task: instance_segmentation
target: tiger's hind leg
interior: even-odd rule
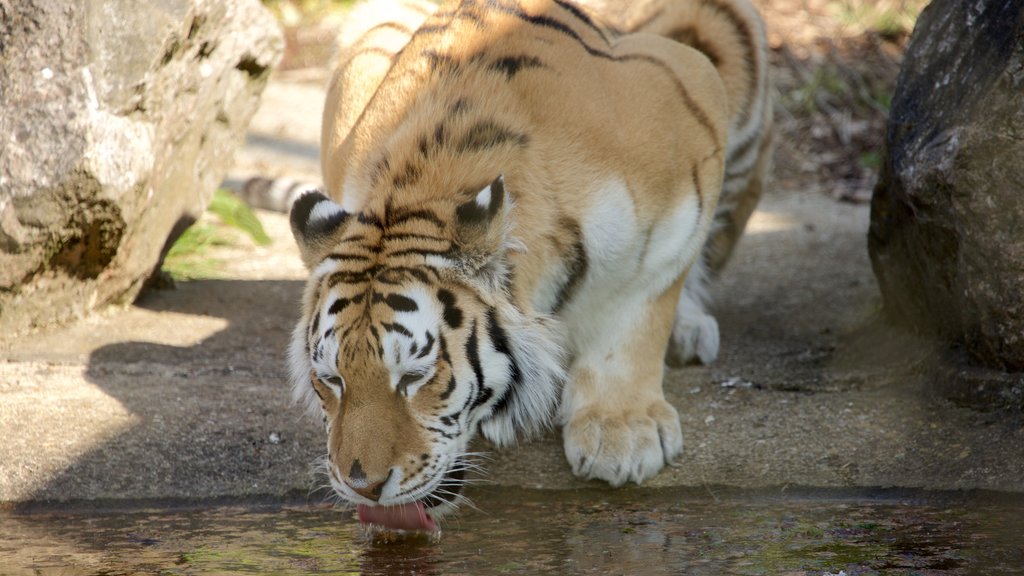
[[[678,301],[674,317],[674,322],[664,361],[670,366],[679,367],[695,362],[706,365],[716,360],[719,349],[719,329],[717,321],[706,309],[709,303],[707,270],[703,258],[699,258],[691,268]]]
[[[604,330],[595,331],[599,336],[580,351],[571,369],[570,378],[563,391],[562,405],[563,439],[565,453],[575,475],[587,479],[601,479],[616,487],[628,481],[640,483],[671,463],[682,453],[683,439],[677,410],[665,399],[662,387],[663,371],[662,354],[672,328],[672,314],[684,281],[681,276],[673,285],[651,301],[618,304],[614,314],[602,320]]]
[[[710,303],[709,288],[727,262],[742,235],[748,220],[755,209],[770,173],[771,157],[771,136],[769,132],[758,139],[759,145],[750,152],[757,154],[752,161],[734,161],[726,167],[725,180],[711,233],[705,245],[701,256],[691,269],[677,306],[672,334],[665,356],[665,362],[674,368],[694,363],[707,365],[716,359],[719,351],[719,329],[717,321],[707,310]],[[771,120],[769,115],[766,121],[769,128]]]

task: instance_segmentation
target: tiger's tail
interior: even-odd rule
[[[320,186],[309,182],[287,177],[274,178],[260,177],[253,177],[248,179],[240,185],[231,185],[227,186],[233,193],[247,203],[249,207],[284,213],[289,212],[293,203],[303,194],[308,191],[319,190]]]

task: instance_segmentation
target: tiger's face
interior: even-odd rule
[[[552,412],[561,363],[545,322],[521,315],[502,287],[504,269],[499,259],[503,240],[491,238],[491,227],[503,227],[504,184],[500,176],[465,204],[447,210],[442,206],[419,207],[415,210],[387,209],[350,214],[320,193],[307,194],[295,203],[291,216],[293,231],[311,274],[304,297],[304,313],[293,335],[290,358],[295,396],[321,411],[327,435],[330,486],[342,497],[359,506],[360,517],[386,523],[395,519],[379,510],[403,510],[421,519],[412,527],[426,528],[457,504],[466,470],[474,465],[467,458],[468,444],[478,430],[494,443],[505,444],[544,425]]]

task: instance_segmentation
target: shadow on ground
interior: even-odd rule
[[[30,500],[77,498],[199,498],[271,495],[309,490],[312,442],[311,429],[291,403],[286,371],[285,352],[302,288],[302,281],[205,280],[180,283],[175,290],[146,292],[131,312],[151,335],[166,341],[187,340],[190,333],[209,331],[211,321],[218,320],[224,327],[190,345],[172,345],[158,342],[133,340],[104,344],[89,354],[85,377],[135,418],[129,427],[91,449],[36,492]],[[74,422],[63,422],[63,433],[75,434]]]

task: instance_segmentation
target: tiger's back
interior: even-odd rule
[[[547,422],[556,408],[568,458],[576,474],[616,483],[645,480],[683,449],[678,416],[661,391],[663,355],[691,315],[683,287],[688,272],[702,268],[724,178],[730,206],[741,204],[760,175],[746,163],[746,150],[763,150],[764,137],[753,125],[764,120],[763,91],[735,102],[761,80],[737,80],[733,75],[757,75],[760,64],[741,65],[722,51],[716,59],[669,38],[661,29],[683,21],[665,8],[684,3],[667,1],[620,22],[562,0],[469,0],[439,7],[408,0],[399,18],[372,16],[341,57],[324,111],[322,162],[328,196],[303,197],[292,214],[293,228],[311,275],[290,356],[298,395],[319,398],[328,428],[332,483],[343,496],[362,505],[425,506],[458,466],[460,453],[476,430],[502,445]],[[369,416],[390,429],[383,445],[373,440]],[[629,31],[649,26],[660,34]]]
[[[399,40],[398,27],[390,21],[371,28],[346,58],[326,101],[322,158],[327,194],[354,208],[367,202],[371,191],[378,200],[384,195],[376,185],[390,177],[393,190],[407,188],[437,166],[467,174],[488,161],[487,154],[508,144],[520,144],[518,158],[503,160],[539,185],[519,187],[517,203],[558,203],[578,205],[576,178],[589,179],[594,169],[629,175],[651,198],[639,197],[641,208],[664,209],[656,197],[671,194],[663,182],[688,177],[696,155],[710,156],[707,151],[723,144],[726,125],[720,83],[701,55],[661,38],[643,35],[620,37],[601,28],[582,11],[566,2],[462,2],[457,9],[435,11],[396,53],[373,41],[380,35]],[[448,175],[449,184],[472,179],[469,175]],[[381,63],[390,63],[386,74],[374,75]],[[679,141],[679,132],[690,134],[688,143]],[[358,76],[361,80],[350,86],[345,79]],[[569,184],[552,191],[561,181]]]

